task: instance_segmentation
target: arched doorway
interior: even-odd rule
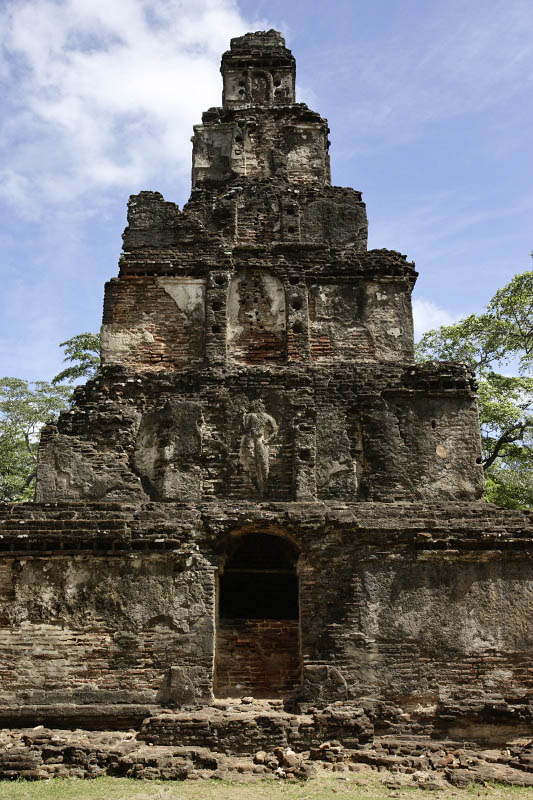
[[[299,594],[297,570],[298,551],[290,541],[280,536],[262,533],[248,533],[230,540],[219,579],[218,612],[215,677],[215,693],[217,697],[250,696],[261,698],[290,696],[299,688],[301,677],[301,665],[299,635]]]

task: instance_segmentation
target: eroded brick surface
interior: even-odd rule
[[[120,736],[94,762],[93,743],[45,733],[40,743],[14,732],[3,773],[42,777],[63,771],[45,768],[47,748],[70,765],[64,774],[128,774],[184,778],[207,756],[163,749],[183,745],[240,753],[244,741],[270,754],[251,769],[290,771],[291,753],[272,755],[272,747],[308,749],[310,761],[343,762],[336,747],[366,747],[367,764],[428,765],[414,739],[466,739],[479,746],[498,745],[532,732],[532,530],[529,514],[502,510],[479,501],[483,480],[474,377],[460,363],[414,364],[411,293],[417,274],[412,263],[396,251],[366,249],[366,212],[359,191],[330,185],[327,121],[294,99],[294,60],[280,35],[271,30],[236,38],[222,60],[223,106],[207,110],[193,135],[193,190],[183,210],[151,190],[131,197],[118,276],[106,285],[102,334],[102,371],[77,391],[74,405],[41,434],[36,503],[0,507],[0,721],[13,727],[41,724],[57,728],[141,728],[154,746],[153,759]],[[224,704],[224,695],[271,698],[260,710]],[[450,744],[438,768],[469,771]],[[385,737],[411,737],[406,751]],[[373,735],[382,737],[374,750],[366,745]],[[343,742],[320,749],[331,738]]]
[[[251,693],[254,697],[291,696],[298,690],[301,682],[298,620],[251,619],[237,620],[220,620],[217,629],[216,647],[217,653],[215,683],[216,694],[221,697],[242,697]]]

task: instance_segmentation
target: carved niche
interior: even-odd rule
[[[170,399],[162,408],[151,410],[143,415],[136,441],[134,456],[134,467],[143,482],[145,490],[154,499],[194,502],[200,500],[202,485],[202,477],[199,462],[202,446],[202,413],[200,403],[186,400]]]
[[[251,364],[285,360],[286,352],[286,331],[285,292],[281,281],[273,275],[263,270],[248,270],[237,273],[231,280],[228,298],[228,357],[233,360]]]
[[[270,74],[259,72],[253,72],[251,79],[251,102],[260,105],[268,105],[271,101],[272,94],[271,89],[272,78]]]

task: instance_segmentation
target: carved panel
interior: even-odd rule
[[[251,99],[252,103],[262,105],[269,105],[271,98],[271,76],[260,72],[256,72],[252,74],[251,83]]]
[[[373,339],[364,320],[366,297],[364,289],[352,284],[342,285],[314,285],[310,287],[309,298],[309,308],[312,357],[314,361],[371,361],[375,359]]]
[[[279,279],[269,273],[258,269],[239,273],[232,279],[229,290],[228,305],[228,354],[231,359],[247,363],[260,363],[283,360],[285,356],[286,342],[285,291]]]
[[[200,499],[201,487],[201,469],[199,465],[202,443],[202,416],[200,404],[191,401],[170,399],[162,409],[155,409],[143,415],[135,446],[134,463],[136,469],[144,481],[146,489],[151,496],[158,499],[185,501],[196,501]]]

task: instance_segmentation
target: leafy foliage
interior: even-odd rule
[[[41,428],[47,423],[54,420],[62,409],[69,407],[73,386],[64,382],[93,377],[99,368],[99,335],[90,333],[81,333],[60,344],[64,348],[65,359],[72,364],[54,377],[51,383],[40,381],[32,383],[16,378],[6,377],[0,380],[0,501],[11,502],[29,501],[33,498],[36,469],[38,444]]]
[[[72,391],[72,386],[54,386],[41,380],[32,384],[20,379],[7,377],[0,380],[0,501],[24,501],[31,500],[33,496],[39,434],[41,427],[56,417],[60,410],[66,407]]]
[[[89,379],[95,376],[100,365],[100,338],[98,334],[90,333],[85,332],[77,335],[59,344],[64,348],[65,357],[64,362],[71,362],[71,366],[67,367],[52,379],[52,384],[56,385],[68,381],[75,381],[81,378]]]
[[[515,276],[509,284],[496,292],[484,313],[471,315],[458,323],[427,332],[416,346],[417,360],[433,359],[462,361],[474,370],[479,379],[479,402],[484,468],[486,472],[485,498],[500,505],[514,508],[533,507],[533,379],[529,375],[533,360],[533,271],[527,271]],[[510,369],[519,374],[508,375],[503,372],[504,368]]]

